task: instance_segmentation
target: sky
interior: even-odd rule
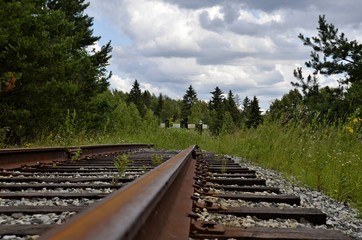
[[[211,93],[217,85],[226,95],[231,90],[242,101],[246,96],[250,98],[257,97],[261,109],[266,110],[275,99],[279,99],[293,88],[289,82],[296,80],[293,75],[293,70],[301,66],[306,74],[310,72],[303,64],[310,59],[310,47],[304,46],[298,36],[301,32],[305,37],[317,36],[318,19],[319,15],[325,15],[327,22],[334,24],[350,40],[362,41],[362,1],[350,0],[305,0],[301,1],[289,0],[116,0],[89,0],[90,4],[85,13],[94,18],[94,36],[101,36],[101,40],[94,45],[96,49],[110,41],[113,48],[112,55],[108,69],[114,73],[110,81],[110,88],[129,92],[136,78],[142,90],[148,90],[157,96],[161,93],[175,99],[181,99],[190,85],[196,90],[198,99],[211,100]],[[337,86],[336,77],[319,76],[321,85]]]

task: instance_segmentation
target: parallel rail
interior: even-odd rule
[[[47,163],[60,162],[65,161],[71,159],[72,155],[79,151],[80,151],[82,157],[87,157],[95,155],[108,154],[116,154],[114,153],[130,150],[153,147],[153,144],[105,144],[103,145],[90,145],[67,147],[49,147],[39,148],[5,149],[0,150],[0,169],[12,169],[23,166],[29,166],[38,165],[42,163]]]

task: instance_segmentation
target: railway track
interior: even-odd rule
[[[340,231],[324,229],[327,215],[316,208],[304,208],[300,206],[301,200],[298,196],[283,194],[280,188],[267,186],[265,180],[258,177],[257,172],[241,166],[230,159],[201,151],[194,145],[180,152],[156,151],[143,144],[130,146],[128,150],[126,145],[108,146],[106,150],[99,147],[95,151],[90,145],[86,148],[62,149],[66,153],[54,155],[53,160],[44,157],[45,164],[33,159],[30,165],[19,168],[7,158],[0,155],[0,165],[3,158],[7,169],[0,174],[0,212],[2,221],[0,225],[0,235],[4,237],[40,236],[40,239],[352,239]],[[127,153],[133,164],[128,166],[125,176],[115,178],[116,170],[113,164],[114,156]],[[152,164],[151,157],[162,156],[163,163],[156,167]],[[75,161],[68,160],[81,151],[82,159]],[[26,157],[22,155],[21,166],[26,164]],[[31,220],[23,220],[21,225],[16,219],[27,219],[28,215]]]

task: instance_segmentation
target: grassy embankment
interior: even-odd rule
[[[112,135],[103,135],[94,138],[80,134],[69,143],[73,145],[103,143],[155,143],[157,148],[164,149],[183,149],[195,143],[205,150],[242,157],[252,161],[258,165],[280,171],[289,179],[294,179],[307,186],[324,192],[337,200],[350,203],[362,212],[362,145],[354,134],[344,127],[318,125],[305,127],[297,125],[287,127],[272,123],[259,126],[257,129],[244,129],[233,134],[214,137],[205,132],[200,136],[196,131],[180,129],[163,129],[151,130],[135,133]],[[49,142],[49,137],[48,139],[30,145],[57,145],[56,142]]]

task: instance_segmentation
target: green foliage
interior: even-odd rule
[[[180,102],[173,100],[167,97],[164,97],[163,105],[160,115],[160,120],[164,121],[162,120],[170,119],[173,121],[177,120],[175,119],[180,119],[181,115],[181,113]]]
[[[84,12],[88,5],[81,0],[75,1],[48,1],[44,0],[36,1],[26,0],[22,1],[0,1],[0,59],[2,63],[0,67],[1,90],[0,95],[0,127],[10,127],[9,142],[17,145],[27,138],[31,139],[44,129],[53,130],[59,128],[63,116],[67,109],[75,109],[79,118],[83,120],[88,110],[90,98],[107,89],[108,85],[106,73],[106,68],[111,48],[110,44],[103,46],[100,51],[87,52],[86,48],[100,38],[92,36],[92,18],[88,17]]]
[[[273,121],[278,120],[285,124],[292,120],[297,116],[299,115],[300,116],[303,110],[303,107],[302,96],[297,89],[292,89],[294,90],[290,90],[288,94],[283,95],[282,99],[280,100],[277,99],[271,103],[267,115],[268,119]]]
[[[307,111],[307,116],[312,116],[318,113],[322,119],[326,118],[330,121],[338,121],[362,106],[362,47],[356,40],[350,41],[345,37],[344,33],[338,33],[338,29],[334,25],[327,22],[324,16],[319,16],[318,34],[314,37],[306,37],[301,34],[298,37],[302,40],[303,44],[312,48],[311,55],[311,60],[305,63],[306,67],[313,69],[313,76],[304,77],[302,73],[302,68],[298,68],[293,72],[298,82],[292,82],[293,86],[302,89],[303,97],[303,102]],[[338,87],[320,87],[317,76],[319,73],[328,76],[335,75],[338,80]]]
[[[137,80],[135,80],[132,86],[132,88],[129,94],[128,93],[127,103],[129,104],[133,104],[135,105],[137,109],[139,114],[142,116],[145,114],[146,109],[143,99],[142,93],[140,89],[140,86]]]
[[[80,159],[81,155],[81,150],[82,149],[78,148],[71,157],[71,160],[74,161],[78,161]]]
[[[9,128],[5,127],[1,128],[0,129],[0,148],[5,148],[6,144],[5,142],[6,136],[9,131]]]
[[[241,113],[239,109],[238,108],[235,97],[232,91],[230,89],[227,96],[227,97],[224,102],[225,107],[225,111],[230,113],[234,124],[236,126],[240,126],[241,117]]]
[[[147,171],[147,166],[146,165],[142,165],[142,169],[143,173],[146,173]]]
[[[161,112],[163,108],[164,100],[163,95],[161,94],[159,94],[159,96],[157,100],[157,104],[154,111],[156,116],[157,116],[163,120],[161,117]]]
[[[205,123],[209,123],[210,121],[210,112],[208,106],[209,105],[205,102],[200,100],[198,101],[196,101],[191,108],[191,114],[189,117],[189,122],[192,123],[199,123],[200,120]]]
[[[191,109],[194,104],[197,100],[197,96],[196,92],[193,88],[191,84],[183,97],[181,108],[181,118],[185,120],[188,119],[191,114]]]
[[[263,120],[262,117],[259,105],[259,102],[255,95],[253,99],[254,100],[249,100],[248,96],[244,99],[243,104],[243,111],[242,115],[244,119],[243,120],[244,125],[248,128],[255,128],[262,123]]]
[[[75,109],[71,114],[68,108],[65,118],[64,122],[59,131],[58,135],[58,139],[59,143],[65,146],[69,146],[73,144],[73,138],[74,140],[77,132],[77,117]]]
[[[236,131],[237,129],[236,125],[235,125],[231,115],[230,112],[226,111],[224,114],[223,119],[223,124],[221,130],[221,134],[230,134]]]
[[[132,165],[132,160],[130,160],[127,154],[123,154],[114,158],[113,163],[114,161],[114,166],[115,166],[118,172],[118,177],[124,177],[125,175],[125,173],[128,168],[131,163]]]
[[[161,164],[162,164],[163,160],[163,159],[162,155],[157,154],[153,154],[151,157],[151,162],[153,166],[157,166]]]
[[[211,120],[209,124],[210,130],[213,134],[218,135],[220,132],[222,127],[223,119],[224,107],[223,103],[224,99],[222,93],[223,95],[223,93],[219,87],[216,87],[214,91],[212,93],[211,91],[212,97],[212,98],[209,103],[209,105]]]

